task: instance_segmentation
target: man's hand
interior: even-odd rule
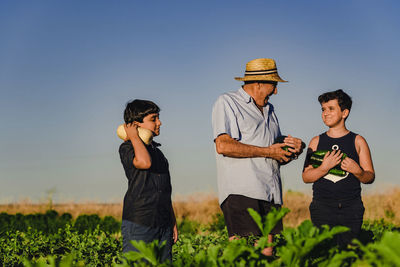
[[[301,154],[302,153],[305,146],[301,139],[293,137],[290,135],[289,135],[284,139],[284,143],[290,148],[288,150],[293,153],[297,156]]]
[[[272,158],[276,160],[281,163],[287,162],[289,161],[292,154],[292,152],[286,151],[282,148],[284,147],[288,144],[284,143],[277,143],[270,146],[269,147],[270,151],[270,155],[268,157]]]
[[[224,134],[217,137],[215,141],[216,149],[217,153],[226,156],[236,158],[257,158],[255,157],[271,158],[276,160],[281,163],[285,163],[289,162],[292,152],[286,151],[282,148],[288,144],[282,143],[277,143],[267,147],[261,147],[245,144],[242,143],[232,138],[228,134]]]
[[[325,155],[323,159],[323,161],[320,167],[324,172],[328,173],[329,170],[340,164],[341,160],[343,155],[340,150],[334,150],[332,151],[328,151]]]

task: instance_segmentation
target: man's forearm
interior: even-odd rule
[[[244,144],[232,138],[228,134],[224,134],[217,137],[215,141],[217,153],[221,154],[228,157],[239,158],[258,158],[256,157],[270,158],[274,159],[282,163],[290,161],[290,157],[292,153],[284,150],[283,147],[287,144],[283,143],[279,144],[274,144],[270,146],[266,147],[261,147],[252,145]]]
[[[216,145],[217,153],[221,154],[225,156],[237,158],[243,158],[264,157],[268,157],[269,155],[268,151],[268,147],[260,147],[241,143],[238,141],[231,138],[227,138],[220,136],[223,138],[216,138]]]

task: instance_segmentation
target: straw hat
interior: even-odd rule
[[[235,77],[236,80],[243,81],[267,81],[288,82],[280,78],[278,74],[276,64],[274,60],[265,58],[256,59],[249,61],[246,65],[246,69],[244,77]]]

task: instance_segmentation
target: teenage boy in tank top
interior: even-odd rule
[[[310,142],[302,176],[304,183],[313,183],[313,199],[309,207],[312,223],[317,226],[326,225],[332,226],[341,225],[350,228],[349,232],[343,233],[336,236],[336,240],[339,246],[343,247],[350,243],[352,239],[357,237],[360,232],[363,220],[364,208],[361,196],[361,188],[360,183],[369,184],[374,181],[375,175],[370,150],[366,141],[363,137],[350,131],[346,127],[345,122],[350,112],[352,104],[352,100],[342,89],[325,93],[319,96],[318,99],[322,108],[322,119],[325,125],[329,127],[328,131],[318,136],[315,136]],[[310,163],[310,155],[317,150],[332,150],[326,153],[320,166],[315,168]],[[336,176],[327,172],[338,165],[346,172],[346,176]],[[341,161],[343,153],[346,153],[347,157]]]

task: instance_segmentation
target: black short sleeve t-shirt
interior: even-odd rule
[[[138,169],[133,165],[134,151],[131,141],[127,141],[122,143],[119,149],[120,157],[128,182],[128,189],[124,197],[123,212],[122,219],[146,226],[153,227],[165,227],[172,224],[172,220],[171,185],[168,161],[158,147],[160,145],[154,141],[146,146],[152,161],[152,166],[148,169]]]

